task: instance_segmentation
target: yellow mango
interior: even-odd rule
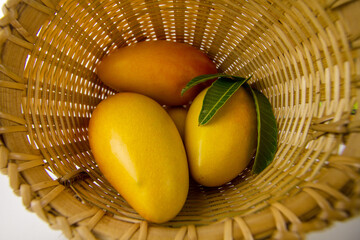
[[[199,75],[216,73],[217,71],[215,64],[204,53],[188,44],[160,40],[158,41],[145,41],[117,49],[106,56],[101,60],[97,67],[97,73],[100,79],[107,85],[119,91],[127,91],[140,93],[154,99],[161,104],[170,106],[185,105],[195,97],[208,83],[198,85],[191,89],[181,96],[181,91],[191,79]]]
[[[230,181],[242,172],[249,163],[255,153],[257,140],[257,121],[255,105],[252,97],[242,86],[223,106],[207,124],[198,126],[198,118],[207,89],[203,90],[194,100],[189,109],[186,120],[185,129],[185,143],[191,175],[195,181],[205,186],[212,187],[222,185]]]
[[[145,96],[136,93],[122,92],[101,101],[92,114],[88,129],[89,143],[96,162],[104,176],[108,181],[127,201],[142,217],[149,221],[157,223],[165,222],[175,217],[183,207],[188,193],[189,181],[188,167],[185,149],[181,138],[174,123],[163,107],[153,100]]]
[[[169,115],[173,120],[179,132],[181,137],[184,139],[185,125],[186,118],[188,109],[182,106],[178,106],[176,107],[167,107],[165,108]]]

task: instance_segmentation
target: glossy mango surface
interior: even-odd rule
[[[90,146],[95,159],[101,171],[109,182],[143,218],[151,222],[160,223],[168,221],[176,216],[182,208],[187,196],[189,184],[188,164],[183,143],[174,123],[163,107],[153,100],[140,94],[123,92],[119,93],[104,100],[93,111],[89,125],[88,132]]]
[[[106,56],[101,60],[97,67],[97,73],[100,79],[107,85],[119,91],[127,91],[139,93],[150,97],[158,102],[169,106],[182,105],[186,105],[190,101],[204,88],[206,84],[201,84],[191,89],[181,96],[181,91],[190,80],[199,75],[216,73],[217,71],[215,64],[204,53],[188,44],[160,40],[158,41],[147,41],[141,42],[128,46],[119,48]]]
[[[194,100],[189,109],[186,120],[185,129],[185,142],[191,175],[200,184],[211,187],[223,185],[231,180],[241,173],[249,163],[253,156],[256,149],[257,133],[257,122],[255,105],[252,96],[243,88],[239,88],[234,94],[223,106],[207,124],[199,126],[198,119],[201,109],[204,97],[207,89],[203,90]]]

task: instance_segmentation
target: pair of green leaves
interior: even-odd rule
[[[204,125],[211,120],[216,113],[237,90],[243,85],[252,95],[255,103],[257,115],[257,128],[258,132],[257,147],[254,164],[252,169],[253,173],[258,174],[263,170],[273,161],[277,148],[277,126],[275,117],[272,110],[272,107],[266,96],[259,91],[250,87],[246,82],[252,77],[246,78],[220,73],[212,74],[198,76],[191,80],[182,91],[181,94],[183,94],[192,87],[198,84],[209,80],[216,79],[208,89],[205,95],[201,111],[199,115],[199,125]]]

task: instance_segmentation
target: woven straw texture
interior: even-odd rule
[[[326,227],[332,222],[355,216],[360,209],[360,114],[353,109],[359,100],[360,74],[360,1],[342,0],[259,0],[255,1],[239,0],[158,0],[61,0],[10,0],[3,6],[4,16],[0,21],[0,135],[0,168],[2,173],[8,175],[11,188],[22,198],[24,207],[34,212],[54,229],[60,229],[68,239],[178,239],[300,239],[305,237],[307,232]],[[183,209],[175,219],[160,225],[145,222],[108,183],[96,166],[87,139],[87,128],[92,111],[100,101],[115,92],[101,83],[95,73],[96,62],[114,49],[141,41],[158,39],[189,43],[207,54],[217,65],[219,71],[240,76],[253,75],[250,84],[261,91],[269,98],[275,113],[279,131],[278,150],[273,163],[259,175],[253,177],[247,170],[233,181],[219,188],[206,188],[191,182],[188,199]]]

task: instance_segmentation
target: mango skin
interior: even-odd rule
[[[175,107],[167,107],[165,108],[167,112],[174,122],[179,132],[182,139],[184,139],[185,130],[185,126],[186,118],[188,110],[186,107],[182,106],[179,106]]]
[[[175,217],[183,207],[188,193],[189,177],[186,154],[182,140],[172,120],[163,107],[148,97],[139,94],[123,92],[110,97],[100,102],[92,114],[88,129],[89,143],[96,162],[104,176],[109,182],[144,219],[156,223],[163,223]]]
[[[210,187],[220,186],[232,180],[246,168],[253,156],[256,149],[257,139],[257,122],[255,105],[252,97],[242,86],[223,106],[207,124],[198,126],[198,118],[207,89],[203,90],[194,100],[189,109],[185,126],[185,143],[191,175],[195,181],[205,186]]]
[[[97,67],[97,73],[101,81],[116,90],[140,93],[154,99],[161,104],[170,106],[185,105],[195,98],[196,95],[210,83],[201,84],[191,89],[181,96],[181,91],[191,79],[197,76],[205,74],[212,74],[217,72],[216,65],[203,52],[187,44],[160,40],[158,41],[147,41],[136,43],[136,44],[120,48],[112,52],[101,60]]]

